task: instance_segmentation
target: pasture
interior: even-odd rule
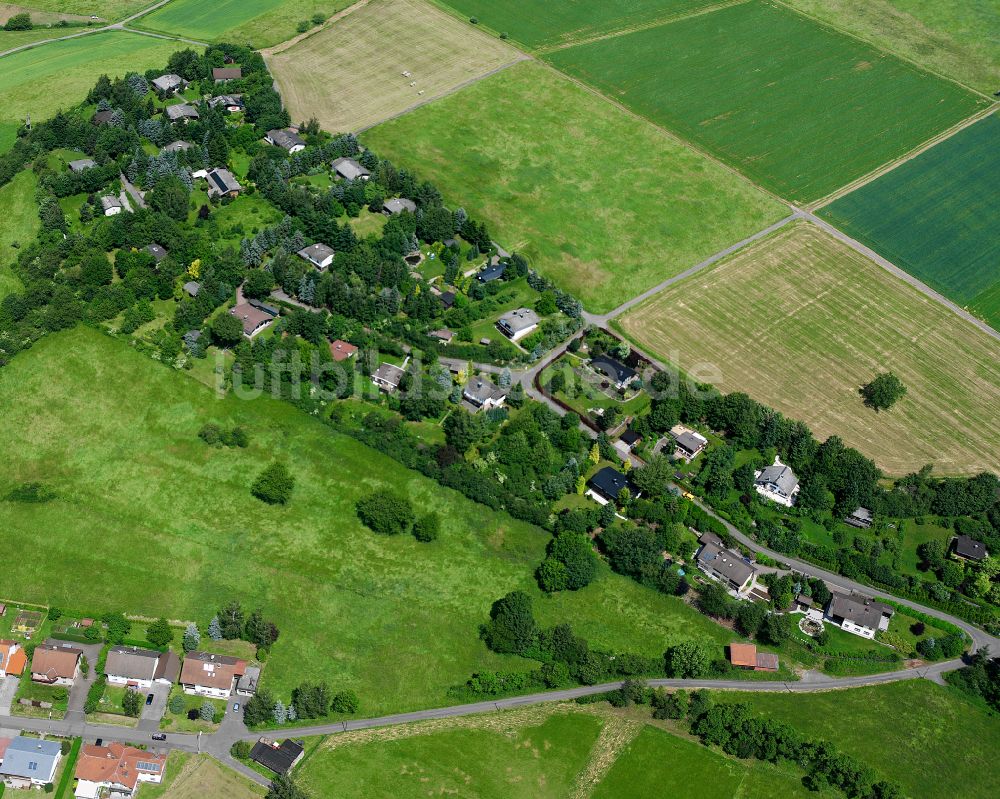
[[[784,0],[789,5],[867,40],[884,49],[914,60],[927,68],[957,80],[991,95],[1000,85],[1000,39],[995,35],[1000,28],[1000,5],[995,2],[942,2],[938,0]]]
[[[499,40],[476,31],[422,0],[371,0],[318,33],[266,58],[293,120],[304,120],[314,116],[329,131],[358,131],[399,114],[417,104],[436,98],[521,57],[519,53]]]
[[[995,235],[1000,223],[1000,204],[997,200],[997,176],[1000,172],[1000,116],[994,114],[968,127],[875,180],[821,208],[820,215],[950,299],[979,313],[995,328],[1000,330],[1000,243]]]
[[[536,62],[511,67],[454,95],[372,129],[362,137],[366,145],[436,183],[447,198],[460,201],[469,212],[487,222],[494,238],[509,250],[521,252],[542,272],[581,299],[590,311],[606,311],[785,215],[783,207],[736,175]]]
[[[528,668],[528,661],[491,654],[477,637],[492,601],[517,588],[535,598],[536,615],[545,626],[567,620],[596,646],[657,656],[674,640],[697,639],[721,647],[732,635],[675,598],[660,595],[606,569],[588,588],[547,599],[534,584],[549,534],[482,507],[344,436],[282,401],[218,398],[209,388],[88,327],[45,338],[0,371],[0,399],[10,450],[0,471],[0,498],[21,482],[42,481],[58,495],[51,503],[29,504],[0,501],[0,529],[4,530],[5,593],[10,597],[99,612],[108,609],[207,621],[223,602],[235,596],[274,619],[282,633],[268,659],[263,681],[286,701],[292,687],[309,678],[358,691],[364,715],[448,704],[447,691],[480,670]],[[378,537],[356,520],[355,501],[374,489],[388,486],[409,496],[419,514],[433,509],[442,515],[442,538],[429,546],[409,537]],[[268,507],[251,496],[248,488],[262,468],[277,458],[286,461],[297,482],[288,507]],[[205,422],[246,427],[252,444],[244,450],[208,447],[196,435]],[[141,540],[141,552],[121,543]],[[32,558],[14,557],[28,548]]]
[[[613,3],[606,0],[576,0],[572,2],[552,2],[548,0],[439,0],[467,19],[475,18],[481,24],[498,33],[507,33],[511,39],[531,49],[557,45],[645,25],[694,11],[714,4],[717,0],[633,0],[627,3]]]
[[[780,196],[796,202],[816,200],[905,153],[981,108],[988,100],[784,8],[754,0],[657,27],[552,52],[544,56],[554,66],[590,84],[640,114],[694,142]]]
[[[178,49],[176,42],[120,31],[110,31],[89,35],[72,40],[56,42],[4,57],[0,71],[0,97],[4,98],[0,110],[0,122],[22,121],[28,112],[35,121],[48,118],[58,110],[77,105],[101,75],[118,76],[128,71],[142,72],[147,69],[164,65],[171,53]]]
[[[206,797],[225,797],[229,799],[253,799],[264,796],[265,789],[225,767],[208,755],[200,755],[174,750],[168,758],[164,781],[161,785],[146,784],[141,788],[142,799],[202,799]]]
[[[37,207],[34,196],[37,180],[31,171],[23,171],[8,184],[0,188],[0,206],[3,210],[0,220],[0,301],[8,294],[21,288],[20,280],[13,273],[11,267],[17,258],[18,250],[13,247],[14,243],[27,244],[34,238],[40,226]]]
[[[64,15],[71,15],[88,17],[95,16],[108,21],[118,20],[132,15],[153,4],[154,0],[26,0],[26,4],[31,8]]]
[[[651,352],[715,383],[723,391],[743,391],[794,419],[805,421],[820,440],[834,434],[873,459],[889,475],[901,475],[932,462],[938,474],[970,474],[994,468],[1000,460],[1000,440],[992,432],[1000,415],[1000,343],[839,242],[809,224],[791,225],[709,269],[664,291],[621,318],[620,329]],[[877,413],[863,406],[857,390],[881,370],[897,373],[909,391],[889,412]],[[707,363],[717,370],[713,377],[702,371]]]

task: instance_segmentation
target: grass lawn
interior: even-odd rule
[[[268,58],[268,64],[278,84],[284,102],[294,121],[316,116],[323,128],[332,132],[358,131],[394,116],[419,103],[433,99],[520,57],[518,52],[496,38],[486,36],[422,0],[372,0],[321,31]]]
[[[184,700],[184,709],[176,715],[168,708],[160,723],[160,729],[176,732],[213,732],[218,729],[219,725],[210,720],[194,719],[188,719],[188,711],[199,710],[205,702],[211,703],[215,709],[217,716],[228,711],[228,700],[209,698],[185,693],[179,685],[175,685],[171,688],[170,697],[179,696]]]
[[[29,8],[58,12],[62,15],[75,15],[87,17],[94,15],[108,21],[117,20],[135,13],[152,4],[147,0],[30,0],[27,4]]]
[[[266,789],[235,772],[222,766],[217,760],[207,755],[199,755],[173,750],[168,759],[164,781],[161,785],[145,784],[141,790],[142,799],[203,799],[207,797],[225,797],[229,799],[251,799],[264,796]]]
[[[693,141],[779,195],[793,201],[816,200],[897,157],[988,104],[988,100],[784,8],[753,0],[681,21],[554,52],[545,56],[553,65],[589,83],[644,116]]]
[[[511,67],[456,94],[373,129],[362,136],[366,145],[436,183],[447,198],[460,198],[464,208],[487,222],[495,239],[508,249],[524,253],[536,268],[579,297],[591,311],[606,311],[785,215],[784,208],[740,178],[536,62]]]
[[[990,433],[1000,412],[1000,343],[814,227],[804,223],[792,225],[677,286],[669,288],[621,319],[621,329],[655,353],[681,352],[679,367],[728,391],[742,390],[794,419],[805,421],[820,440],[835,434],[870,457],[890,475],[901,475],[930,462],[942,474],[969,474],[995,467],[1000,458],[1000,439]],[[901,378],[909,393],[887,413],[876,413],[864,407],[856,391],[880,371],[891,370]]]
[[[69,687],[35,683],[31,679],[29,666],[22,677],[11,708],[11,714],[44,718],[62,718],[68,707]],[[40,708],[18,704],[21,698],[51,703],[52,708]]]
[[[443,0],[443,4],[449,6],[466,18],[474,18],[494,31],[507,33],[511,39],[530,48],[537,48],[561,44],[632,28],[693,11],[713,4],[715,0],[633,0],[627,3],[616,3],[605,0],[577,0],[573,2],[552,2],[548,0]]]
[[[936,540],[946,547],[954,535],[954,531],[932,523],[917,524],[914,520],[908,520],[904,522],[903,539],[900,555],[900,568],[902,572],[916,576],[922,579],[934,579],[932,572],[921,571],[918,567],[920,560],[917,554],[917,550],[920,545],[931,540]]]
[[[15,243],[26,245],[33,240],[40,226],[37,207],[34,201],[34,196],[37,180],[29,169],[18,174],[11,182],[0,188],[0,206],[3,210],[0,220],[0,301],[8,294],[18,290],[23,286],[12,270],[12,265],[16,262],[18,250],[11,245]]]
[[[217,240],[238,248],[242,238],[251,238],[262,229],[278,222],[282,219],[282,213],[262,196],[242,194],[231,202],[213,209],[210,218],[210,224],[214,223],[218,229],[219,235]]]
[[[584,590],[544,599],[533,577],[549,537],[539,529],[474,504],[327,427],[285,403],[269,400],[217,399],[210,389],[137,353],[119,341],[83,328],[46,338],[0,371],[0,405],[4,406],[10,453],[0,474],[0,496],[23,481],[41,480],[58,495],[53,502],[29,505],[0,502],[0,527],[37,552],[37,558],[8,561],[5,592],[29,600],[207,622],[223,601],[239,596],[247,607],[261,606],[282,632],[263,673],[264,682],[287,701],[291,688],[307,678],[358,691],[364,715],[448,704],[447,690],[479,670],[528,667],[523,660],[490,654],[476,634],[494,600],[519,587],[534,596],[538,618],[545,626],[567,620],[595,646],[656,656],[677,640],[696,639],[722,647],[729,633],[675,598],[662,596],[606,569]],[[443,517],[441,538],[434,544],[376,536],[356,520],[354,503],[373,488],[388,485],[408,495],[419,512],[435,508]],[[250,496],[249,484],[275,457],[287,461],[297,482],[289,507],[267,507]],[[207,421],[247,428],[252,446],[240,451],[206,447],[195,433]],[[144,540],[141,559],[118,546],[123,534]],[[107,579],[80,582],[79,573],[103,574]]]
[[[57,110],[75,105],[92,87],[100,75],[119,76],[128,71],[142,72],[148,68],[161,67],[176,48],[178,43],[121,31],[111,31],[49,44],[4,57],[0,78],[0,96],[4,97],[0,111],[0,121],[7,122],[24,119],[25,114],[30,113],[34,121],[40,121],[51,116]]]
[[[349,223],[357,236],[363,238],[371,234],[380,235],[388,219],[383,213],[374,213],[364,207],[360,212],[358,217],[344,217],[338,220],[342,225],[345,222]]]
[[[820,215],[961,306],[966,306],[1000,330],[1000,244],[994,234],[1000,223],[1000,204],[997,200],[995,176],[1000,172],[1000,116],[993,114],[822,209]]]
[[[11,149],[17,138],[17,132],[19,128],[19,124],[15,122],[0,122],[0,154],[4,154]]]
[[[991,95],[1000,85],[1000,38],[995,34],[1000,28],[1000,5],[992,0],[973,2],[941,2],[937,0],[784,0],[791,6],[903,56]]]
[[[883,777],[899,782],[905,795],[925,799],[989,799],[994,796],[1000,769],[995,753],[1000,742],[1000,717],[988,715],[953,690],[919,679],[874,687],[801,695],[778,694],[758,695],[713,694],[716,701],[747,701],[762,714],[788,722],[807,735],[829,741],[875,768]]]

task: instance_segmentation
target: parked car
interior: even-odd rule
[[[150,739],[157,741],[164,741],[168,738],[165,733],[153,733]]]
[[[148,706],[152,704],[154,700],[154,694],[152,693],[148,693],[146,699],[145,704]]]
[[[233,712],[238,712],[240,709],[240,704],[237,702],[233,704]]]

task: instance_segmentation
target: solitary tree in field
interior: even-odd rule
[[[280,462],[275,462],[264,469],[252,485],[252,492],[254,496],[269,504],[286,504],[290,499],[294,485],[294,479],[285,465]]]
[[[877,411],[890,409],[892,405],[906,394],[906,388],[900,379],[894,374],[890,372],[879,374],[870,382],[861,388],[860,392],[866,405]]]

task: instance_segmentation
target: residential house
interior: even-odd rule
[[[71,171],[75,173],[80,173],[86,170],[97,166],[96,162],[92,159],[88,158],[73,160],[68,162],[68,166]]]
[[[297,255],[307,261],[320,271],[326,270],[332,263],[335,255],[335,251],[327,245],[322,243],[315,243],[304,248],[298,251]]]
[[[878,631],[887,630],[894,611],[891,607],[859,594],[851,594],[833,593],[824,615],[829,621],[847,631],[859,636],[872,639]]]
[[[111,216],[119,214],[123,211],[123,206],[118,197],[112,196],[102,196],[100,199],[101,205],[105,216]]]
[[[706,533],[701,536],[701,545],[696,554],[696,561],[700,569],[710,577],[719,581],[737,595],[744,595],[752,590],[756,582],[757,570],[737,552],[727,549],[721,539],[710,533]]]
[[[844,519],[845,523],[856,528],[871,528],[873,521],[873,517],[872,512],[868,509],[860,506],[856,509]]]
[[[251,340],[260,332],[273,322],[280,312],[277,308],[252,300],[236,305],[229,313],[242,321],[244,335]]]
[[[332,357],[335,362],[341,362],[355,356],[358,350],[357,346],[338,339],[330,343],[330,352]]]
[[[536,312],[527,308],[518,308],[502,315],[496,323],[497,328],[510,339],[515,342],[528,335],[537,328],[540,320]]]
[[[371,173],[355,159],[346,157],[342,157],[334,160],[331,165],[335,173],[340,177],[347,180],[353,180],[360,179],[365,180],[369,179]]]
[[[730,662],[734,667],[756,671],[778,672],[778,656],[774,654],[758,652],[755,644],[734,643],[729,646],[730,652]]]
[[[248,666],[245,670],[243,675],[237,681],[236,692],[238,695],[250,697],[256,694],[261,671],[259,667],[254,667]]]
[[[19,789],[27,789],[33,786],[43,786],[53,781],[56,769],[61,756],[61,744],[57,741],[19,736],[9,741],[0,768],[0,776],[8,787]]]
[[[619,440],[627,447],[630,452],[634,450],[637,445],[642,442],[642,436],[630,428],[627,428],[620,436]]]
[[[389,363],[382,363],[371,375],[372,382],[381,390],[391,393],[397,389],[405,373],[404,369]]]
[[[708,441],[704,436],[682,425],[675,425],[669,432],[675,443],[674,458],[688,462],[692,461],[707,447]]]
[[[963,534],[959,534],[953,539],[951,547],[953,553],[957,558],[969,561],[980,562],[987,558],[988,554],[984,543]]]
[[[416,209],[416,204],[411,200],[404,198],[394,198],[385,201],[383,205],[383,213],[390,216],[404,212],[415,213]]]
[[[235,197],[242,191],[242,187],[230,171],[224,168],[214,168],[207,173],[206,177],[208,184],[208,193],[209,197],[218,196],[224,196]]]
[[[183,289],[185,293],[192,297],[196,297],[200,290],[200,284],[195,281],[188,281],[183,285]]]
[[[195,107],[186,103],[182,103],[166,107],[165,112],[168,119],[172,122],[182,121],[186,124],[189,120],[195,120],[200,118],[199,113]]]
[[[490,381],[480,376],[472,376],[468,381],[463,390],[463,398],[474,413],[482,409],[487,410],[502,406],[507,396],[506,390],[500,388]]]
[[[506,264],[496,260],[494,262],[485,267],[476,274],[476,280],[483,284],[492,282],[503,277],[506,269]]]
[[[18,642],[3,638],[0,642],[0,681],[4,677],[8,676],[19,677],[23,672],[27,664],[27,657],[24,649]]]
[[[35,648],[31,662],[31,677],[34,682],[51,685],[72,686],[79,672],[79,666],[83,651],[76,647],[67,644],[49,640]]]
[[[455,304],[455,291],[447,291],[440,294],[438,299],[441,303],[442,307],[446,310],[450,309]]]
[[[151,243],[144,248],[144,250],[152,255],[157,263],[158,264],[166,258],[168,254],[167,250],[159,244]]]
[[[274,129],[268,131],[263,140],[272,145],[283,148],[291,154],[304,150],[306,146],[306,142],[297,135],[297,133],[288,129]]]
[[[455,335],[453,331],[446,329],[438,329],[429,332],[428,336],[447,345],[451,343]]]
[[[223,107],[227,112],[236,113],[242,111],[245,106],[241,94],[227,94],[214,97],[207,100],[207,104],[212,108]]]
[[[199,651],[192,651],[185,656],[179,679],[185,693],[218,698],[226,698],[230,696],[239,677],[243,675],[247,664],[241,659]]]
[[[279,744],[266,738],[261,738],[251,749],[250,758],[276,774],[283,775],[288,773],[304,756],[304,747],[302,742],[286,739]]]
[[[155,683],[173,684],[179,672],[179,660],[174,652],[162,652],[124,645],[112,647],[106,656],[105,673],[109,683],[147,689]]]
[[[189,142],[182,140],[177,140],[161,148],[160,152],[161,154],[168,153],[173,153],[185,151],[191,149],[193,145]]]
[[[637,372],[619,361],[605,354],[592,357],[589,363],[590,367],[607,378],[618,390],[625,390],[637,377]]]
[[[141,783],[158,784],[162,782],[168,754],[157,754],[117,742],[110,742],[103,745],[92,744],[81,746],[74,775],[77,781],[74,793],[75,799],[125,799],[136,795]]]
[[[640,496],[640,492],[627,476],[613,467],[607,466],[596,473],[588,482],[589,488],[587,494],[600,504],[617,503],[623,489],[627,488],[633,499]]]
[[[800,487],[798,479],[790,467],[781,463],[780,459],[776,456],[774,464],[755,472],[755,490],[762,496],[779,504],[789,507],[793,506]]]
[[[160,92],[164,94],[171,94],[179,90],[182,91],[187,87],[188,82],[178,75],[171,73],[162,75],[152,80],[152,85]]]
[[[240,67],[224,67],[220,68],[213,68],[212,76],[215,83],[221,83],[242,78],[242,72]]]
[[[114,117],[114,112],[111,110],[105,110],[101,111],[97,111],[91,118],[91,123],[97,126],[104,126],[110,124]]]

